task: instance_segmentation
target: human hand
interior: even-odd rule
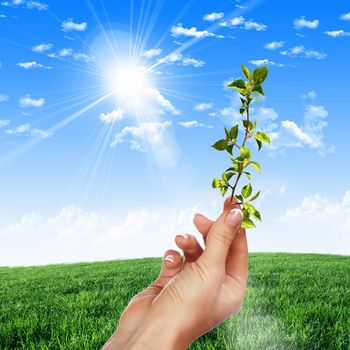
[[[173,250],[169,250],[165,253],[160,274],[156,281],[132,299],[120,319],[118,329],[106,344],[104,349],[184,349],[200,336],[216,326],[233,314],[238,312],[242,304],[245,293],[248,267],[248,254],[245,230],[239,229],[242,221],[242,214],[238,206],[231,211],[231,203],[229,199],[225,201],[223,213],[214,222],[199,214],[195,216],[194,223],[199,232],[203,235],[205,246],[204,251],[193,235],[176,236],[176,245],[183,250],[185,258],[184,265],[179,253]]]

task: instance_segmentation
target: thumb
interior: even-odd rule
[[[240,208],[234,208],[228,212],[224,212],[211,227],[207,236],[206,247],[201,257],[205,258],[208,262],[214,265],[218,265],[225,266],[225,264],[228,252],[233,241],[241,226],[243,214]]]

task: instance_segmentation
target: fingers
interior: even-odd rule
[[[162,263],[162,267],[159,275],[155,282],[151,284],[152,287],[159,288],[161,290],[175,275],[181,271],[182,265],[182,259],[180,253],[174,250],[167,250],[163,256]]]
[[[233,208],[231,211],[225,210],[211,227],[208,233],[206,243],[206,248],[203,254],[199,259],[204,258],[211,264],[224,268],[226,260],[231,244],[235,238],[238,231],[240,227],[242,222],[243,216],[241,209],[237,208]]]
[[[197,261],[197,260],[200,256],[202,254],[203,250],[196,238],[192,235],[188,235],[186,234],[184,235],[177,235],[175,239],[175,241],[178,247],[183,250],[185,258],[184,269],[190,263]]]
[[[205,244],[206,240],[206,237],[209,231],[209,230],[213,223],[213,221],[207,218],[201,214],[196,214],[193,220],[193,222],[198,231],[202,234],[204,242]]]
[[[248,247],[245,228],[240,230],[233,242],[229,250],[226,262],[226,274],[236,281],[242,286],[244,290],[246,285],[248,272]]]

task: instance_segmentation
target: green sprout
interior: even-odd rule
[[[268,66],[260,67],[250,72],[248,68],[242,64],[242,71],[245,79],[238,79],[229,84],[228,87],[232,88],[240,94],[241,106],[239,111],[243,118],[241,127],[243,131],[240,136],[240,124],[234,125],[229,131],[225,126],[225,138],[219,140],[211,146],[219,151],[228,151],[232,165],[222,173],[221,178],[214,178],[212,184],[213,188],[219,188],[221,195],[224,196],[229,188],[232,190],[231,197],[231,204],[240,204],[243,214],[242,228],[255,228],[256,226],[253,220],[262,221],[260,213],[251,202],[257,199],[260,194],[260,190],[253,195],[253,189],[251,183],[244,185],[241,189],[240,194],[235,194],[239,181],[243,174],[251,181],[251,176],[250,169],[254,167],[256,171],[261,172],[261,167],[259,163],[252,160],[252,152],[247,146],[248,139],[254,139],[260,152],[263,143],[270,144],[270,136],[264,132],[257,131],[257,123],[255,119],[253,123],[250,119],[250,105],[253,100],[260,102],[259,95],[264,95],[262,84],[265,80],[268,74]],[[241,143],[237,140],[241,138]],[[232,202],[235,197],[235,203]]]

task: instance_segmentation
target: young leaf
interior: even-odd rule
[[[250,180],[251,178],[251,174],[248,172],[244,172],[248,179]]]
[[[242,71],[247,80],[251,79],[250,78],[250,73],[248,68],[243,64],[241,65],[242,67]]]
[[[252,161],[250,161],[250,164],[259,172],[261,172],[261,167],[259,163]]]
[[[262,142],[264,142],[270,145],[270,138],[267,133],[261,132],[257,132],[255,136],[256,139]]]
[[[262,221],[260,212],[257,210],[255,210],[255,211],[252,215],[255,219],[261,222]]]
[[[236,194],[235,196],[237,200],[241,201],[239,202],[244,202],[244,199],[242,195]]]
[[[251,153],[250,151],[247,147],[243,146],[240,149],[240,153],[242,157],[242,158],[246,159],[244,158],[250,159],[251,157]]]
[[[253,126],[252,122],[247,120],[243,120],[243,124],[244,128],[248,129],[250,132],[253,128]]]
[[[217,150],[222,151],[226,150],[227,144],[227,140],[223,139],[222,139],[218,141],[214,144],[211,146]]]
[[[230,131],[230,135],[231,139],[237,139],[238,135],[238,126],[239,128],[238,124],[234,126],[233,126]]]
[[[262,147],[262,142],[260,140],[256,139],[256,141],[258,145],[258,150],[260,151]]]
[[[267,76],[268,72],[268,68],[267,66],[263,66],[258,68],[253,71],[252,78],[255,84],[259,84],[263,83]]]
[[[212,187],[215,188],[219,188],[221,185],[222,181],[220,179],[216,178],[214,178],[212,182]]]
[[[241,115],[243,115],[246,109],[244,108],[240,108],[239,112],[240,112]]]
[[[256,228],[256,226],[252,220],[248,218],[243,218],[243,220],[241,226],[241,227],[245,229],[250,228]]]
[[[220,192],[223,197],[226,193],[228,189],[228,186],[223,186],[220,188]]]
[[[260,194],[260,192],[259,190],[256,194],[249,199],[249,202],[251,202],[258,198]]]
[[[256,94],[264,95],[263,89],[262,88],[260,84],[256,84],[256,86],[255,84],[252,90],[253,93],[258,93]]]
[[[229,84],[228,83],[228,87],[230,87],[240,89],[245,89],[246,87],[244,80],[240,79],[238,79],[234,81]]]
[[[233,151],[233,145],[231,145],[233,144],[229,145],[226,147],[226,151],[232,155],[233,154],[232,149]]]
[[[229,182],[230,180],[235,174],[234,172],[228,172],[230,173],[225,173],[226,178],[226,182]]]
[[[247,184],[249,185],[244,186],[241,191],[242,194],[244,198],[248,198],[251,194],[252,192],[252,188],[251,184]]]
[[[230,138],[230,134],[228,129],[225,127],[224,128],[226,136],[226,138]]]

